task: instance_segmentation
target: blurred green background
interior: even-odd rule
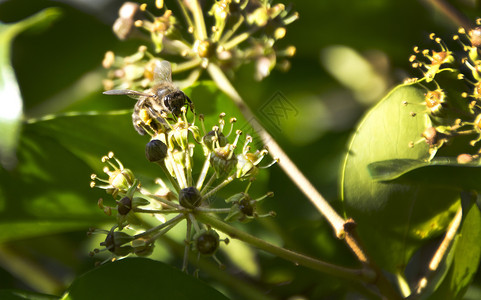
[[[426,1],[349,0],[345,1],[301,1],[291,0],[291,9],[299,13],[300,19],[288,27],[286,36],[280,43],[284,45],[296,45],[296,55],[290,60],[293,67],[286,73],[275,71],[261,82],[254,80],[254,65],[245,65],[239,69],[233,81],[236,88],[275,138],[322,194],[336,207],[338,198],[337,182],[341,163],[349,136],[363,112],[384,96],[389,89],[407,77],[418,76],[411,68],[408,59],[415,45],[430,45],[428,34],[434,32],[446,39],[456,31],[457,25]],[[87,255],[94,246],[92,239],[85,236],[88,226],[104,226],[109,221],[96,206],[96,200],[104,193],[88,188],[91,165],[71,158],[92,159],[81,146],[83,140],[95,140],[99,150],[98,159],[110,150],[125,157],[139,152],[142,157],[145,140],[133,133],[114,135],[107,127],[109,120],[97,131],[77,130],[80,123],[70,124],[67,118],[54,126],[23,126],[18,154],[19,161],[15,170],[0,170],[0,242],[0,289],[17,288],[59,295],[75,276],[93,268],[94,260]],[[119,41],[112,32],[111,26],[123,1],[113,0],[74,0],[45,1],[12,0],[0,2],[0,21],[7,23],[17,22],[47,7],[59,7],[62,15],[42,30],[33,28],[20,33],[11,44],[11,63],[15,71],[23,100],[25,120],[72,111],[106,111],[132,108],[133,102],[126,97],[107,97],[102,95],[102,80],[107,72],[100,68],[104,53],[110,49],[121,56],[133,54],[141,42],[137,40]],[[278,217],[249,224],[243,228],[261,237],[328,261],[345,265],[355,265],[355,260],[343,243],[336,240],[331,229],[309,202],[278,167],[270,167],[267,185],[261,189],[275,191],[276,197],[262,202],[263,211],[275,210]],[[262,253],[246,252],[241,259],[253,261],[243,268],[237,264],[227,270],[251,283],[269,296],[285,299],[296,295],[310,299],[337,299],[345,297],[348,283],[304,269]],[[280,118],[266,118],[264,105],[281,94],[294,109]],[[454,7],[472,20],[481,15],[478,0],[450,1]],[[179,258],[166,249],[157,251],[158,257],[180,267]],[[201,277],[229,293],[210,272],[201,272]],[[70,131],[68,135],[53,139],[59,123]],[[479,276],[468,293],[481,295]],[[131,124],[128,115],[116,130],[129,130]],[[135,165],[140,169],[155,170],[145,162]],[[166,1],[175,11],[176,6]]]

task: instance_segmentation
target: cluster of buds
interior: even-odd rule
[[[155,241],[182,221],[186,219],[186,256],[191,250],[203,255],[214,256],[220,243],[219,236],[211,227],[195,219],[200,214],[223,214],[226,222],[240,221],[244,222],[258,217],[275,216],[273,212],[262,214],[258,212],[257,203],[264,198],[273,196],[272,191],[257,199],[252,199],[248,192],[260,168],[270,167],[274,162],[260,166],[263,159],[268,153],[266,149],[252,151],[250,145],[254,139],[250,136],[246,136],[242,147],[237,147],[243,138],[242,130],[235,130],[236,118],[231,118],[226,122],[226,113],[221,113],[216,124],[207,130],[203,115],[192,114],[192,120],[188,119],[188,102],[180,108],[180,115],[170,112],[154,109],[145,100],[144,109],[150,111],[149,118],[154,119],[135,123],[142,131],[150,136],[150,141],[146,144],[145,153],[147,160],[160,166],[164,176],[156,180],[158,187],[154,193],[144,188],[131,170],[125,168],[112,152],[101,159],[107,166],[102,170],[109,178],[103,179],[96,175],[92,175],[91,187],[98,187],[104,189],[113,196],[114,205],[109,206],[101,199],[97,204],[108,216],[116,212],[117,224],[109,231],[101,230],[92,232],[102,233],[107,235],[101,249],[96,249],[93,254],[107,249],[114,258],[131,254],[142,255],[149,255],[152,251]],[[219,207],[212,207],[214,197],[224,198],[218,192],[237,179],[248,186],[242,193],[236,193],[231,197],[225,197],[227,206]],[[147,215],[152,215],[161,224],[152,228],[138,231]],[[199,157],[194,155],[198,148],[204,157],[199,169],[195,169],[194,161]],[[185,256],[183,270],[187,269],[187,260]],[[201,128],[195,125],[196,121],[201,123]],[[138,119],[135,111],[133,119]],[[128,234],[132,230],[137,230],[132,234]]]
[[[298,19],[298,14],[289,10],[283,3],[271,4],[271,0],[267,1],[247,0],[224,0],[212,1],[212,6],[206,8],[207,2],[191,0],[189,1],[176,1],[180,8],[177,15],[162,1],[157,1],[154,9],[158,11],[158,16],[148,10],[147,5],[127,2],[121,7],[118,18],[113,27],[117,36],[121,39],[144,35],[143,37],[150,40],[154,46],[153,52],[173,62],[173,73],[191,71],[186,84],[191,83],[200,76],[201,71],[213,62],[228,73],[243,63],[256,62],[256,79],[260,80],[268,75],[276,67],[286,71],[291,66],[287,59],[295,54],[295,46],[278,47],[277,42],[286,36],[286,26]],[[111,52],[107,52],[103,66],[110,70],[108,78],[104,83],[107,90],[114,88],[138,90],[139,86],[145,89],[154,84],[149,81],[149,64],[154,56],[143,46],[135,54],[125,57],[116,56]],[[207,23],[213,24],[209,29]],[[205,21],[212,18],[212,22]],[[188,29],[185,31],[179,30],[184,28]]]
[[[481,37],[481,27],[477,27],[469,30],[460,27],[457,34],[453,36],[453,40],[460,43],[463,51],[450,51],[444,41],[433,33],[429,37],[440,47],[438,51],[426,49],[421,51],[418,47],[413,48],[415,53],[409,59],[413,66],[422,72],[423,78],[410,79],[409,83],[416,83],[426,89],[425,98],[421,104],[425,105],[428,118],[425,129],[421,135],[430,148],[431,159],[441,147],[448,144],[457,136],[468,136],[469,143],[473,150],[469,153],[463,153],[458,156],[458,163],[468,163],[479,158],[481,149],[475,147],[481,139],[481,59],[480,55]],[[476,21],[477,26],[481,25],[481,18]],[[410,103],[403,101],[404,106]]]

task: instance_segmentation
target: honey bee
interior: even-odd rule
[[[150,126],[155,130],[159,124],[165,124],[165,120],[161,116],[163,113],[170,114],[175,118],[179,116],[182,112],[182,107],[188,105],[193,112],[193,104],[189,97],[186,95],[172,83],[172,73],[171,64],[167,61],[156,61],[154,69],[154,86],[144,92],[135,91],[126,89],[105,91],[103,94],[110,95],[125,95],[138,100],[134,107],[132,116],[132,120],[134,127],[139,134],[145,135],[145,126]]]

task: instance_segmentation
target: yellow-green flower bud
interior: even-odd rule
[[[132,184],[134,179],[134,175],[132,171],[129,169],[123,169],[121,170],[119,169],[114,171],[109,174],[109,182],[111,186],[117,190],[122,191],[126,191],[130,188]]]
[[[236,173],[237,178],[244,179],[254,176],[258,173],[258,168],[254,163],[255,159],[254,154],[250,153],[245,153],[247,154],[241,154],[237,156],[238,160],[236,167],[237,170]]]
[[[233,154],[233,150],[229,144],[224,147],[217,148],[211,153],[210,162],[216,174],[217,178],[222,178],[228,176],[235,167],[237,163],[237,157]]]

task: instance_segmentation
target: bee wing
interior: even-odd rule
[[[126,95],[132,98],[137,99],[140,97],[144,96],[147,97],[152,97],[152,95],[150,94],[145,93],[132,90],[124,89],[120,89],[122,90],[111,90],[103,92],[103,94],[108,95]]]
[[[154,69],[154,81],[159,83],[164,82],[172,82],[172,70],[170,62],[163,60],[165,61],[156,61]]]

